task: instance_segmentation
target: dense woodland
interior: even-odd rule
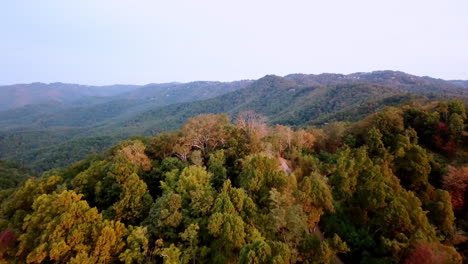
[[[299,129],[281,125],[268,126],[264,116],[253,111],[242,111],[231,118],[224,114],[204,114],[191,118],[177,131],[138,137],[123,141],[99,155],[92,155],[68,167],[53,169],[36,178],[32,173],[10,165],[1,173],[0,210],[0,263],[294,263],[468,263],[468,159],[467,106],[460,100],[425,102],[415,101],[400,107],[388,107],[357,122],[332,122],[322,127],[305,126]],[[20,171],[27,180],[20,184],[8,180],[8,171]]]

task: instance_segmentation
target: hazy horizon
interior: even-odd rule
[[[468,34],[464,34],[468,26],[468,2],[463,0],[435,1],[373,1],[369,0],[313,2],[304,0],[292,1],[239,1],[226,3],[218,1],[179,1],[163,2],[146,0],[138,1],[68,1],[48,0],[35,2],[20,0],[0,4],[0,31],[2,38],[0,55],[1,85],[38,82],[49,83],[59,82],[89,85],[133,84],[201,81],[230,81],[260,78],[268,74],[283,76],[294,73],[314,74],[368,72],[382,70],[402,71],[410,74],[452,80],[468,80]]]
[[[222,81],[224,80],[209,80],[207,79],[183,81],[181,82],[177,81],[159,82],[152,82],[140,84],[128,83],[117,83],[95,84],[80,83],[60,82],[40,82],[40,81],[24,83],[18,83],[4,84],[0,83],[0,86],[5,86],[23,84],[43,83],[48,85],[56,83],[69,84],[73,84],[87,86],[101,86],[124,85],[130,85],[143,86],[153,84],[179,83],[184,84],[182,83],[201,82],[224,82],[247,81],[254,81],[264,77],[268,75],[274,75],[284,77],[288,75],[301,74],[310,75],[333,74],[341,74],[345,75],[361,73],[367,73],[387,71],[401,72],[412,75],[420,77],[428,77],[450,81],[468,81],[468,79],[448,79],[438,78],[433,76],[421,75],[417,75],[406,72],[394,70],[374,70],[376,71],[362,72],[340,73],[325,72],[321,73],[300,73],[302,72],[294,73],[290,73],[283,75],[269,74],[263,75],[257,78],[249,78],[230,80]]]

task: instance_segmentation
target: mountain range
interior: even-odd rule
[[[273,75],[268,75],[257,80],[247,80],[231,82],[212,82],[202,81],[186,83],[149,84],[142,86],[131,85],[91,86],[57,83],[47,84],[37,83],[22,85],[0,86],[0,141],[0,158],[13,160],[29,166],[39,171],[47,170],[53,167],[65,166],[90,154],[104,150],[119,140],[135,135],[148,135],[176,129],[189,118],[195,115],[205,113],[227,113],[234,118],[240,111],[253,110],[267,116],[270,124],[286,124],[294,126],[319,125],[334,121],[355,121],[386,106],[397,105],[416,100],[460,98],[466,102],[468,98],[468,81],[450,81],[428,77],[421,77],[394,71],[378,71],[369,73],[337,74],[293,74],[282,77]]]

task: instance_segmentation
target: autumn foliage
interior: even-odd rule
[[[466,120],[465,105],[457,100],[426,105],[411,105],[387,108],[356,123],[332,123],[319,127],[294,128],[280,124],[269,125],[264,117],[252,111],[241,112],[233,123],[225,114],[205,114],[191,118],[177,131],[123,141],[103,154],[90,157],[71,166],[52,170],[35,179],[29,179],[18,186],[0,191],[0,263],[165,263],[170,264],[217,263],[461,263],[467,250],[463,248],[468,222],[466,218],[468,185],[468,175],[465,126]]]

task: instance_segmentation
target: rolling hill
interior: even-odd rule
[[[75,107],[63,104],[41,104],[23,107],[0,113],[0,158],[14,160],[42,171],[54,167],[67,165],[91,153],[101,151],[119,140],[135,135],[147,135],[176,129],[189,118],[195,115],[205,113],[226,113],[233,116],[244,110],[254,110],[268,117],[270,124],[285,124],[294,126],[317,125],[332,121],[355,121],[386,106],[397,105],[416,99],[449,99],[455,97],[461,98],[466,101],[468,97],[468,90],[457,82],[448,81],[426,77],[420,77],[400,72],[387,71],[369,73],[308,75],[304,74],[293,74],[283,77],[268,75],[255,81],[242,81],[229,83],[213,82],[204,82],[157,84],[146,85],[118,95],[109,97],[103,102]]]
[[[56,83],[44,84],[46,83],[33,83],[29,84],[19,84],[3,86],[0,86],[0,111],[17,108],[21,106],[55,102],[56,103],[71,103],[75,101],[82,100],[88,104],[91,102],[93,97],[108,97],[127,92],[128,92],[141,86],[134,85],[120,85],[98,86],[91,86],[74,84]]]
[[[0,112],[0,131],[28,131],[48,128],[51,127],[82,127],[94,125],[116,119],[121,119],[129,117],[143,111],[158,107],[176,103],[187,102],[206,99],[214,97],[246,87],[251,81],[239,81],[226,83],[218,82],[198,82],[186,83],[150,84],[111,96],[101,97],[88,97],[75,100],[67,99],[67,102],[61,102],[53,101],[27,105]],[[107,87],[97,87],[100,88],[107,89]]]

